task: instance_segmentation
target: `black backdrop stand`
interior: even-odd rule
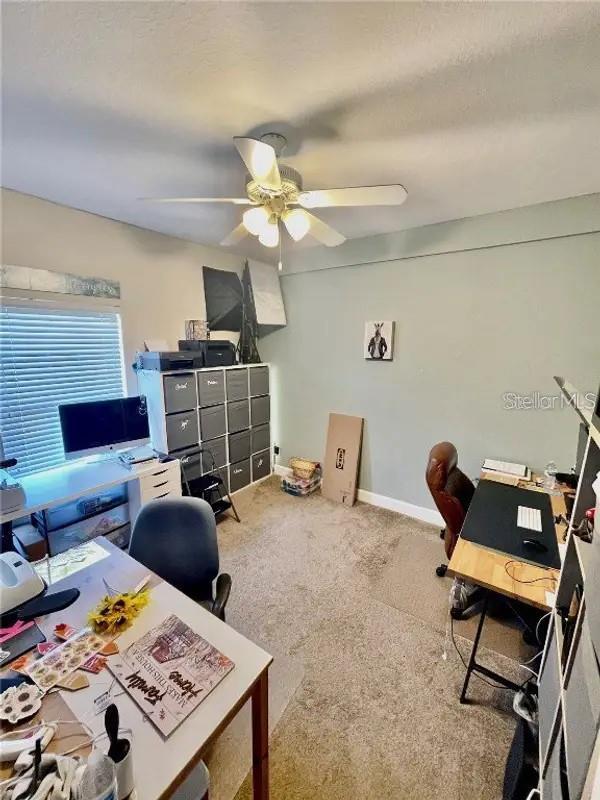
[[[258,325],[249,269],[248,260],[245,264],[241,282],[242,286],[242,319],[240,335],[237,347],[238,359],[240,363],[248,364],[253,363],[260,363],[261,361],[257,346],[258,330]]]

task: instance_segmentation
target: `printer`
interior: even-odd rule
[[[236,364],[236,352],[234,344],[228,340],[218,340],[211,339],[207,340],[180,340],[179,345],[180,351],[184,351],[190,353],[202,354],[203,367],[212,367],[231,366]]]
[[[138,352],[137,361],[137,370],[150,370],[163,372],[170,371],[198,369],[204,367],[203,358],[203,353],[199,351],[176,352],[158,351]]]

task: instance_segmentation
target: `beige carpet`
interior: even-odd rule
[[[442,542],[439,537],[439,531],[430,532],[420,531],[418,536],[412,537],[409,551],[403,547],[398,547],[374,587],[373,596],[380,601],[420,619],[443,633],[448,623],[448,597],[452,582],[451,577],[438,578],[434,574],[436,567],[445,560]],[[504,612],[503,617],[487,615],[481,639],[481,645],[523,663],[533,655],[536,651],[524,643],[521,635],[523,628],[507,608],[500,604],[499,612]],[[479,620],[478,614],[467,620],[454,622],[454,633],[473,641]],[[513,604],[519,614],[520,609]]]
[[[281,493],[276,477],[236,496],[243,524],[228,520],[218,525],[222,567],[233,575],[234,589],[229,606],[229,623],[276,655],[271,682],[271,701],[276,715],[283,712],[271,736],[271,795],[274,800],[345,800],[353,798],[382,800],[499,800],[506,754],[515,725],[509,692],[491,688],[473,677],[470,706],[461,706],[458,701],[464,670],[453,650],[442,660],[444,635],[437,626],[377,599],[383,575],[400,550],[413,554],[421,538],[433,537],[432,528],[402,516],[362,504],[349,509],[316,496],[298,499]],[[249,727],[247,718],[230,741],[218,744],[209,761],[215,798],[230,800],[239,776],[249,768]],[[516,678],[515,662],[483,648],[480,656],[487,664]],[[239,800],[251,798],[248,777],[235,797]],[[439,591],[435,576],[426,577],[432,593]],[[458,643],[467,654],[469,642],[459,637]]]

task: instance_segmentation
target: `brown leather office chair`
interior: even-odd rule
[[[444,540],[446,555],[450,559],[459,536],[467,511],[475,490],[473,483],[458,467],[458,456],[456,448],[452,443],[445,441],[434,445],[430,452],[426,470],[426,481],[434,501],[445,522],[446,526],[442,534]],[[446,574],[447,565],[443,564],[436,569],[436,574],[440,577]]]

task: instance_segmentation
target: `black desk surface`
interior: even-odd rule
[[[512,558],[549,568],[560,569],[560,559],[555,526],[550,497],[547,493],[520,488],[488,480],[480,480],[470,505],[461,532],[461,537],[474,543],[506,554]],[[541,513],[542,533],[517,526],[518,505],[539,509]],[[541,541],[547,548],[547,552],[540,552],[536,549],[523,545],[523,539],[533,539]]]

